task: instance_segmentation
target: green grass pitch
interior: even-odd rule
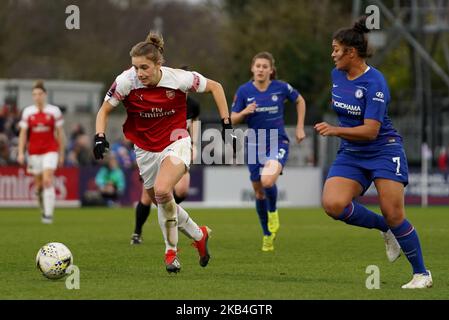
[[[407,207],[407,215],[419,233],[426,263],[433,275],[434,288],[409,292],[399,287],[411,279],[411,269],[404,255],[394,263],[387,262],[383,241],[378,231],[352,227],[329,218],[318,208],[280,209],[281,227],[276,240],[274,253],[261,252],[262,236],[255,209],[191,209],[190,214],[200,224],[207,224],[213,231],[209,246],[212,258],[208,267],[199,267],[197,254],[187,238],[180,234],[180,260],[183,268],[178,275],[168,275],[163,264],[163,242],[154,207],[144,230],[144,244],[132,247],[129,243],[134,221],[133,208],[110,208],[56,209],[54,225],[42,225],[37,209],[0,209],[0,299],[201,299],[369,299],[449,299],[449,209],[442,207],[423,209],[416,207]],[[34,262],[38,249],[47,242],[62,242],[70,248],[74,256],[74,264],[80,268],[80,290],[67,290],[64,279],[52,281],[43,277],[35,267]],[[365,270],[371,264],[380,268],[380,290],[368,290],[365,285],[368,275]]]

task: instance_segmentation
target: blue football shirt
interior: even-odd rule
[[[258,130],[259,129],[267,129],[266,136],[268,141],[270,132],[269,129],[278,129],[279,139],[289,140],[284,127],[284,117],[285,101],[288,100],[294,103],[297,99],[299,95],[298,91],[286,82],[277,80],[273,80],[265,91],[260,91],[256,88],[252,80],[240,86],[234,98],[232,106],[232,111],[238,113],[254,102],[256,102],[257,106],[255,112],[247,116],[246,121],[250,129]]]
[[[387,114],[390,101],[390,93],[386,81],[381,72],[371,66],[365,73],[356,79],[352,80],[348,80],[345,72],[334,69],[332,72],[332,108],[337,113],[340,127],[356,127],[364,124],[364,119],[374,119],[381,123],[379,133],[376,139],[371,141],[353,141],[341,138],[341,143],[340,148],[351,151],[370,150],[379,150],[386,145],[402,145],[402,138],[394,128],[390,119]]]

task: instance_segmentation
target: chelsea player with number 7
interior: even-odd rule
[[[251,67],[253,79],[239,87],[232,106],[231,123],[236,124],[246,121],[249,128],[245,141],[246,159],[250,173],[250,179],[255,192],[256,208],[264,235],[262,251],[274,251],[274,240],[279,228],[279,218],[277,210],[277,197],[278,193],[276,182],[288,159],[289,147],[289,139],[284,127],[284,102],[288,100],[296,105],[297,113],[296,142],[300,143],[305,138],[304,123],[306,108],[305,100],[290,84],[276,79],[275,60],[270,52],[260,52],[253,57]]]
[[[341,29],[334,34],[332,44],[332,57],[336,66],[332,73],[332,106],[339,118],[339,126],[333,126],[325,122],[316,124],[315,129],[321,136],[336,136],[341,138],[341,144],[337,156],[330,169],[323,189],[322,204],[326,213],[333,218],[355,226],[380,230],[384,238],[389,261],[393,262],[401,255],[401,248],[413,268],[413,279],[401,287],[405,289],[427,288],[432,286],[431,272],[425,267],[418,235],[411,223],[405,218],[404,197],[404,188],[408,183],[408,172],[407,161],[402,142],[402,138],[394,128],[387,114],[390,97],[388,86],[381,72],[365,63],[369,55],[366,34],[370,31],[366,26],[366,17],[362,17],[350,28]],[[378,199],[382,215],[374,213],[353,199],[364,194],[373,181],[378,193]]]

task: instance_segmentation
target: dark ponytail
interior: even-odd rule
[[[366,16],[362,16],[355,22],[352,29],[356,32],[363,34],[371,32],[369,31],[371,30],[367,28],[366,23],[367,18]]]
[[[370,32],[366,25],[367,16],[362,16],[355,22],[352,28],[344,28],[337,31],[333,36],[333,40],[335,40],[347,47],[352,47],[356,49],[360,58],[368,58],[372,56],[371,51],[368,45],[368,42],[366,34]]]

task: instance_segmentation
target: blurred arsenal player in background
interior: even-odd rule
[[[34,175],[34,184],[39,203],[42,213],[42,222],[46,224],[52,223],[55,204],[54,173],[57,167],[64,165],[65,137],[63,127],[64,122],[61,111],[57,106],[51,105],[46,103],[47,94],[43,81],[37,81],[33,87],[32,94],[34,104],[25,108],[22,113],[22,117],[19,124],[20,128],[19,139],[18,163],[22,165],[25,164],[25,149],[28,139],[28,148],[27,171]]]

